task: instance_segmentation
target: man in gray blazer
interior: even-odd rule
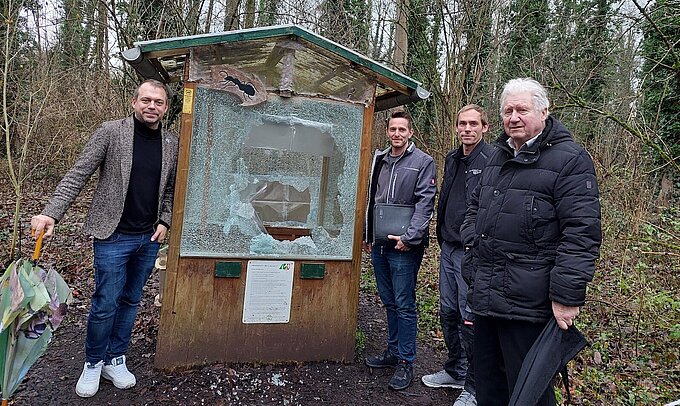
[[[132,98],[133,115],[124,119],[106,122],[94,132],[71,170],[64,176],[43,212],[33,217],[31,223],[32,232],[37,236],[44,230],[47,238],[53,234],[55,223],[59,221],[95,171],[99,168],[99,179],[83,229],[94,237],[94,266],[95,288],[88,320],[85,348],[86,361],[75,390],[80,397],[92,397],[98,392],[100,377],[110,380],[117,388],[126,389],[136,385],[136,378],[126,367],[126,353],[143,288],[153,268],[159,247],[170,227],[178,145],[178,137],[162,127],[161,120],[168,109],[168,88],[157,80],[146,80],[135,91]]]

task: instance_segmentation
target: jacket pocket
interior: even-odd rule
[[[512,305],[524,308],[530,308],[543,307],[549,299],[550,272],[554,264],[554,259],[530,259],[518,255],[508,254],[508,258],[505,265],[505,284],[504,288],[506,297]]]
[[[403,204],[413,204],[413,198],[418,179],[420,172],[418,168],[406,167],[396,167],[391,181],[392,183],[390,189],[390,203]]]
[[[553,241],[559,237],[559,223],[557,220],[555,210],[553,204],[539,197],[531,196],[526,196],[524,204],[525,210],[526,228],[531,242],[534,243],[542,241],[546,239]]]

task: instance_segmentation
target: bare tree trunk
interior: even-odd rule
[[[245,7],[245,11],[244,28],[253,28],[255,22],[256,4],[256,0],[246,0]]]
[[[240,0],[228,0],[226,4],[224,26],[224,30],[227,31],[238,29],[239,25],[239,20],[238,11],[240,4]]]
[[[204,33],[208,33],[211,32],[212,25],[214,4],[214,0],[209,0],[208,6],[207,9],[207,14],[205,22],[204,31]]]
[[[106,5],[104,1],[97,1],[97,20],[95,40],[95,65],[98,70],[108,75],[109,64],[108,51],[108,17]]]
[[[397,7],[397,20],[395,28],[395,42],[393,58],[393,64],[396,69],[403,72],[405,71],[406,60],[408,51],[407,18],[410,0],[399,0]]]

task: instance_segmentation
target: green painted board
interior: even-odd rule
[[[321,263],[302,263],[301,266],[301,273],[300,277],[303,279],[323,279],[325,275],[325,264]]]
[[[216,262],[215,267],[215,277],[239,278],[241,274],[241,267],[242,265],[240,261],[234,262]]]

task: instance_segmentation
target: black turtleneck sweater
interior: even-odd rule
[[[115,231],[127,234],[140,234],[154,231],[154,227],[158,220],[158,199],[162,160],[162,148],[161,125],[155,130],[148,127],[143,123],[134,118],[134,137],[132,165],[129,183],[121,219]]]

